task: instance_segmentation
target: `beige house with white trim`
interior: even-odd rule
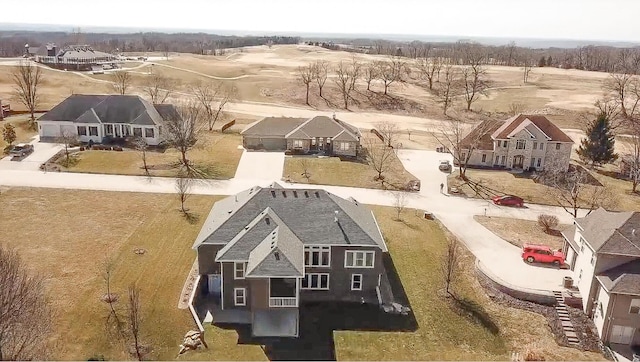
[[[569,166],[573,140],[544,116],[540,115],[526,115],[520,114],[488,128],[486,121],[468,134],[460,144],[469,146],[477,137],[478,130],[486,130],[469,159],[468,165],[477,167],[517,169],[542,171],[551,167],[567,170]],[[462,153],[462,159],[466,159],[466,153]]]

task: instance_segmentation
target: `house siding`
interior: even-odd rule
[[[601,286],[599,284],[597,295],[598,295],[594,313],[593,318],[594,323],[598,332],[599,336],[602,340],[606,326],[606,317],[609,310],[610,302],[610,297],[606,290]]]
[[[199,272],[200,275],[215,274],[220,274],[220,263],[214,261],[217,253],[224,245],[202,244],[198,246],[197,251],[198,262]]]
[[[334,141],[332,145],[333,149],[332,152],[336,155],[353,156],[353,157],[357,156],[358,149],[358,143],[356,142]],[[350,147],[346,150],[342,150],[340,149],[341,145],[340,144],[343,143],[348,143]]]
[[[629,313],[630,306],[633,299],[640,299],[640,296],[634,296],[618,294],[612,294],[611,298],[612,300],[610,306],[611,310],[609,315],[610,317],[610,321],[605,339],[603,342],[608,343],[611,338],[611,330],[614,325],[632,327],[636,328],[631,344],[636,344],[640,343],[640,333],[638,329],[640,326],[640,314],[633,314]]]
[[[577,228],[574,239],[578,247],[578,248],[574,271],[574,279],[579,290],[583,301],[583,310],[587,315],[592,316],[592,312],[596,290],[596,282],[594,276],[595,267],[591,263],[591,259],[593,252],[587,242],[585,242],[583,251],[580,251],[581,241],[580,242],[581,234]],[[598,260],[596,260],[596,265],[597,267]],[[580,278],[581,271],[582,273]]]
[[[248,282],[249,288],[251,289],[251,293],[250,306],[252,310],[263,309],[269,309],[269,278],[262,278],[260,279],[249,279]]]
[[[565,171],[569,169],[570,159],[573,143],[560,143],[560,149],[556,151],[556,144],[559,142],[555,142],[551,141],[553,142],[548,142],[545,146],[545,154],[544,163],[548,165],[547,169],[557,169]]]
[[[249,279],[234,279],[234,262],[226,262],[222,263],[223,267],[223,294],[222,296],[224,304],[224,309],[250,309],[252,300],[252,292],[250,289]],[[246,306],[236,306],[234,299],[234,288],[246,288],[245,301]]]
[[[303,150],[304,152],[308,152],[311,146],[311,140],[307,139],[287,139],[286,142],[286,149],[288,150],[292,150],[294,149],[299,150]],[[294,141],[301,141],[302,143],[302,147],[294,147]]]
[[[377,286],[379,274],[383,272],[382,252],[379,248],[371,247],[357,247],[335,246],[331,248],[331,267],[305,267],[305,273],[329,273],[329,290],[300,290],[300,302],[319,301],[345,301],[360,302],[364,296],[366,300],[371,298],[371,295],[375,295],[375,289]],[[374,264],[374,268],[345,268],[345,250],[362,251],[375,251]],[[362,274],[362,290],[358,291],[351,291],[351,274]]]

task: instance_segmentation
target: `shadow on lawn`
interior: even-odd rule
[[[485,310],[482,306],[475,301],[464,298],[465,297],[460,298],[452,296],[451,300],[453,304],[453,306],[459,314],[464,314],[469,317],[481,324],[484,328],[494,335],[497,335],[500,331],[498,325],[494,322],[492,318]]]
[[[347,302],[315,302],[301,304],[299,311],[299,338],[261,338],[251,337],[251,325],[216,325],[221,328],[237,330],[239,344],[256,344],[261,345],[265,354],[269,360],[336,360],[335,346],[333,336],[333,331],[412,332],[418,330],[418,323],[412,311],[405,315],[385,313],[378,305]],[[390,288],[394,296],[395,301],[406,306],[410,306],[396,269],[389,254],[385,252],[383,259]]]

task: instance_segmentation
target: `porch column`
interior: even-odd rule
[[[299,284],[300,282],[300,278],[296,278],[296,307],[299,307],[299,292],[300,288]]]

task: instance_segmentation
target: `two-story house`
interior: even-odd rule
[[[551,168],[564,170],[568,170],[573,143],[572,139],[544,116],[540,115],[526,115],[520,114],[500,123],[485,121],[469,133],[461,142],[463,149],[461,158],[465,160],[471,148],[468,165],[478,167],[535,170],[540,171]]]
[[[213,302],[217,306],[213,312],[213,322],[224,322],[222,316],[234,313],[234,323],[251,324],[253,337],[298,337],[299,305],[305,302],[346,302],[382,304],[384,290],[388,290],[383,257],[388,250],[372,211],[353,199],[344,199],[320,189],[287,189],[275,183],[269,188],[254,187],[215,203],[192,247],[197,253],[199,272],[202,282],[200,288],[206,302]]]
[[[602,341],[606,344],[640,345],[640,271],[640,212],[610,212],[600,208],[583,218],[577,218],[571,228],[562,232],[565,240],[564,249],[567,256],[567,262],[574,273],[574,280],[582,298],[584,312],[592,318]]]

